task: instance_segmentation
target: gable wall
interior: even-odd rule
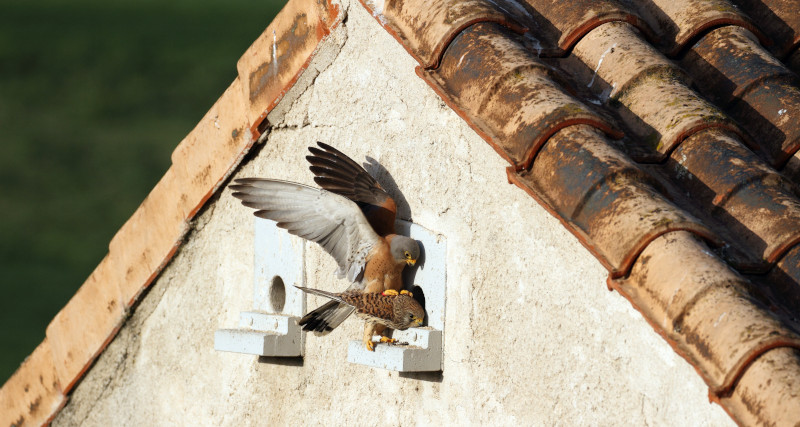
[[[306,147],[318,140],[330,143],[358,161],[371,155],[387,170],[401,191],[400,215],[447,237],[447,296],[444,367],[443,374],[404,375],[346,363],[347,342],[361,337],[362,322],[351,318],[327,338],[308,335],[303,364],[214,351],[214,330],[236,326],[240,312],[252,308],[253,215],[225,190],[197,218],[188,239],[117,336],[75,390],[55,421],[56,425],[198,424],[202,425],[337,424],[379,421],[389,425],[446,421],[466,423],[486,422],[643,424],[648,423],[725,425],[733,423],[719,406],[708,404],[706,387],[690,366],[663,341],[625,299],[605,288],[606,271],[560,223],[523,192],[507,183],[504,161],[415,75],[416,63],[356,1],[344,4],[348,18],[320,48],[321,72],[310,87],[307,75],[269,116],[273,127],[263,147],[233,175],[237,177],[261,176],[313,184],[305,161]],[[332,290],[347,287],[332,276],[336,264],[315,245],[307,246],[306,273],[308,286]],[[322,301],[311,296],[307,306],[314,307]]]

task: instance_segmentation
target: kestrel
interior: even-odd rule
[[[310,147],[313,156],[308,157],[317,182],[324,187],[336,187],[333,192],[287,181],[256,178],[244,178],[235,180],[233,196],[241,199],[244,205],[256,209],[255,216],[276,221],[278,226],[293,234],[319,244],[335,259],[338,265],[337,276],[353,282],[346,291],[381,293],[387,290],[400,291],[403,286],[401,272],[406,265],[415,265],[421,251],[416,240],[394,233],[395,203],[373,178],[356,163],[343,154],[325,144],[319,143],[325,151]],[[330,301],[309,313],[300,320],[303,330],[313,331],[318,335],[328,334],[354,311],[354,307],[339,301]],[[373,351],[372,334],[383,332],[384,325],[368,321],[362,338],[366,347]],[[375,229],[380,229],[382,234],[376,233]]]
[[[297,287],[305,292],[327,297],[337,302],[349,305],[356,310],[356,315],[370,323],[380,324],[393,329],[404,330],[413,326],[420,326],[424,319],[425,313],[423,308],[412,296],[408,291],[403,290],[399,294],[395,291],[387,291],[383,293],[372,293],[357,291],[349,291],[341,293],[333,293],[311,288]]]

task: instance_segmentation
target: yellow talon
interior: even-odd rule
[[[374,352],[374,344],[371,340],[365,342],[367,350],[373,352]]]
[[[396,296],[398,295],[398,291],[391,289],[387,290],[385,290],[382,294],[382,295],[387,296]]]
[[[410,291],[404,290],[400,291],[401,296],[402,295],[406,295],[410,297],[413,297],[413,295]]]
[[[382,343],[388,343],[393,344],[391,343],[395,343],[398,341],[395,339],[384,336],[381,336],[380,341]]]

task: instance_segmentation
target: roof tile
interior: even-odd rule
[[[797,245],[789,251],[779,260],[766,277],[759,278],[764,284],[762,287],[764,293],[768,295],[772,301],[780,302],[781,307],[786,308],[787,314],[795,324],[800,324],[800,245]]]
[[[484,136],[491,145],[518,170],[529,167],[539,148],[547,138],[563,127],[581,123],[592,125],[617,137],[622,135],[611,126],[609,119],[567,94],[557,82],[552,79],[554,72],[515,40],[513,35],[495,23],[480,23],[466,29],[456,37],[448,48],[438,69],[418,72],[457,111]]]
[[[800,416],[800,351],[792,348],[778,348],[767,352],[754,360],[739,380],[730,397],[722,397],[721,402],[737,421],[742,425],[753,425],[796,426]]]
[[[710,253],[704,244],[689,233],[679,232],[664,235],[655,240],[644,250],[632,269],[630,276],[610,284],[631,301],[697,369],[705,379],[714,394],[724,394],[730,391],[741,374],[753,360],[770,349],[777,347],[789,347],[800,348],[800,338],[747,294],[748,282]],[[683,273],[676,276],[675,271]]]
[[[576,45],[572,55],[560,62],[581,82],[585,82],[608,108],[619,116],[625,124],[629,140],[628,154],[638,161],[662,161],[683,139],[700,130],[711,127],[721,127],[741,134],[736,125],[716,107],[689,89],[690,79],[683,71],[640,37],[637,30],[625,23],[613,22],[599,27],[590,33]],[[632,149],[632,143],[644,147],[641,153]],[[652,102],[656,98],[660,102]]]
[[[649,149],[658,153],[657,159],[661,160],[673,150],[686,138],[699,131],[710,128],[721,128],[742,134],[736,124],[717,108],[699,96],[686,86],[680,75],[673,72],[660,72],[646,75],[622,92],[616,102],[611,104],[611,108],[618,113],[630,131],[631,136],[636,138]],[[651,102],[657,98],[660,102]]]
[[[126,308],[120,300],[120,292],[113,267],[106,256],[76,293],[47,326],[46,335],[51,348],[59,383],[64,394],[68,393],[75,383],[116,333],[125,317]]]
[[[639,6],[640,13],[647,18],[659,36],[654,41],[665,54],[671,57],[678,54],[699,37],[710,29],[721,26],[730,25],[746,28],[761,37],[760,32],[751,22],[747,16],[727,0],[651,0],[634,3]]]
[[[672,180],[677,183],[692,196],[693,202],[702,210],[715,217],[728,228],[740,247],[746,248],[756,256],[770,263],[776,262],[790,248],[800,241],[800,202],[793,186],[782,176],[762,162],[758,157],[740,143],[736,135],[720,130],[706,130],[687,138],[673,153],[666,169]]]
[[[425,0],[385,1],[359,0],[378,20],[408,51],[424,68],[434,68],[438,66],[444,51],[456,35],[469,26],[482,22],[494,22],[519,33],[527,32],[526,21],[529,21],[528,12],[513,0]]]
[[[799,46],[800,42],[800,3],[796,0],[734,0],[732,1],[754,20],[758,26],[772,41],[771,51],[780,58],[784,58]]]
[[[648,34],[652,34],[650,27],[642,20],[635,9],[627,7],[614,0],[590,0],[582,1],[579,8],[569,2],[553,0],[526,0],[536,11],[535,17],[537,22],[535,37],[540,40],[546,52],[556,50],[556,55],[560,56],[571,50],[578,41],[595,28],[605,23],[613,21],[623,21],[631,24]]]
[[[192,217],[204,204],[224,180],[233,165],[237,164],[254,142],[248,130],[249,125],[240,80],[237,78],[194,128],[174,150],[171,157],[176,178],[182,189],[182,196],[187,199],[180,202],[190,207],[188,218]]]
[[[681,64],[703,84],[698,86],[704,95],[722,107],[738,121],[745,124],[752,139],[771,165],[781,167],[800,147],[800,122],[792,118],[800,116],[800,91],[797,87],[798,77],[766,51],[748,30],[730,26],[716,29],[705,36],[688,51]]]
[[[785,61],[788,67],[796,73],[800,75],[800,47],[798,47]]]
[[[620,152],[609,145],[601,134],[588,126],[571,126],[558,132],[545,144],[530,171],[509,173],[509,179],[546,205],[553,212],[560,217],[609,270],[612,277],[619,277],[628,273],[633,262],[642,250],[657,236],[674,230],[689,230],[714,242],[719,243],[713,233],[692,216],[673,205],[661,195],[654,180],[638,168]]]
[[[610,22],[597,27],[576,43],[572,52],[561,64],[566,68],[595,93],[604,94],[603,99],[615,98],[630,85],[642,76],[660,72],[683,73],[678,66],[641,38],[640,33],[636,28],[624,22]],[[688,81],[688,76],[682,75],[684,79]]]
[[[47,424],[64,404],[66,399],[60,388],[53,360],[53,356],[49,341],[45,339],[22,363],[19,368],[0,389],[0,426],[12,426],[43,425]]]
[[[783,77],[791,77],[793,73],[761,46],[755,36],[748,30],[734,26],[725,26],[711,31],[694,44],[680,63],[697,76],[707,75],[717,77],[704,83],[704,90],[715,103],[726,106],[749,90],[750,86],[768,78]]]
[[[142,292],[165,266],[179,246],[188,228],[188,218],[195,206],[190,201],[185,192],[190,185],[183,186],[172,166],[151,191],[134,214],[113,239],[110,248],[111,261],[123,261],[123,271],[128,272],[123,280],[119,280],[121,297],[126,307],[131,306]],[[143,262],[129,264],[136,256],[140,256]]]
[[[243,105],[246,109],[245,120],[252,125],[253,140],[260,136],[259,127],[266,117],[266,113],[276,105],[306,67],[319,43],[342,18],[339,5],[333,4],[331,0],[306,0],[304,1],[289,1],[264,31],[239,59],[237,67],[244,97]]]
[[[691,304],[680,318],[675,320],[675,330],[683,341],[681,345],[689,348],[701,368],[708,374],[707,381],[712,393],[724,394],[729,392],[743,371],[751,361],[769,349],[790,346],[800,349],[800,338],[790,329],[749,296],[746,290],[747,284],[743,283],[730,286],[715,286]]]

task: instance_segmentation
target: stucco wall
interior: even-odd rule
[[[415,62],[357,2],[344,2],[348,18],[322,47],[316,65],[325,68],[307,88],[313,76],[309,74],[269,117],[275,126],[265,144],[233,176],[262,176],[313,184],[305,162],[306,147],[318,140],[330,143],[358,160],[370,155],[382,164],[400,189],[400,215],[446,236],[448,244],[444,370],[441,374],[405,375],[346,363],[347,342],[361,337],[362,323],[353,317],[328,337],[308,336],[303,362],[213,351],[215,330],[237,325],[239,313],[252,307],[253,215],[225,190],[197,218],[194,231],[117,336],[76,389],[54,425],[176,425],[423,424],[521,424],[728,425],[733,423],[719,406],[708,403],[706,387],[694,370],[669,347],[622,297],[605,289],[606,271],[561,224],[521,190],[506,183],[505,162],[414,74]],[[347,286],[333,277],[334,261],[315,245],[308,245],[306,271],[308,286],[336,290]],[[307,305],[314,308],[321,300],[311,297]]]

